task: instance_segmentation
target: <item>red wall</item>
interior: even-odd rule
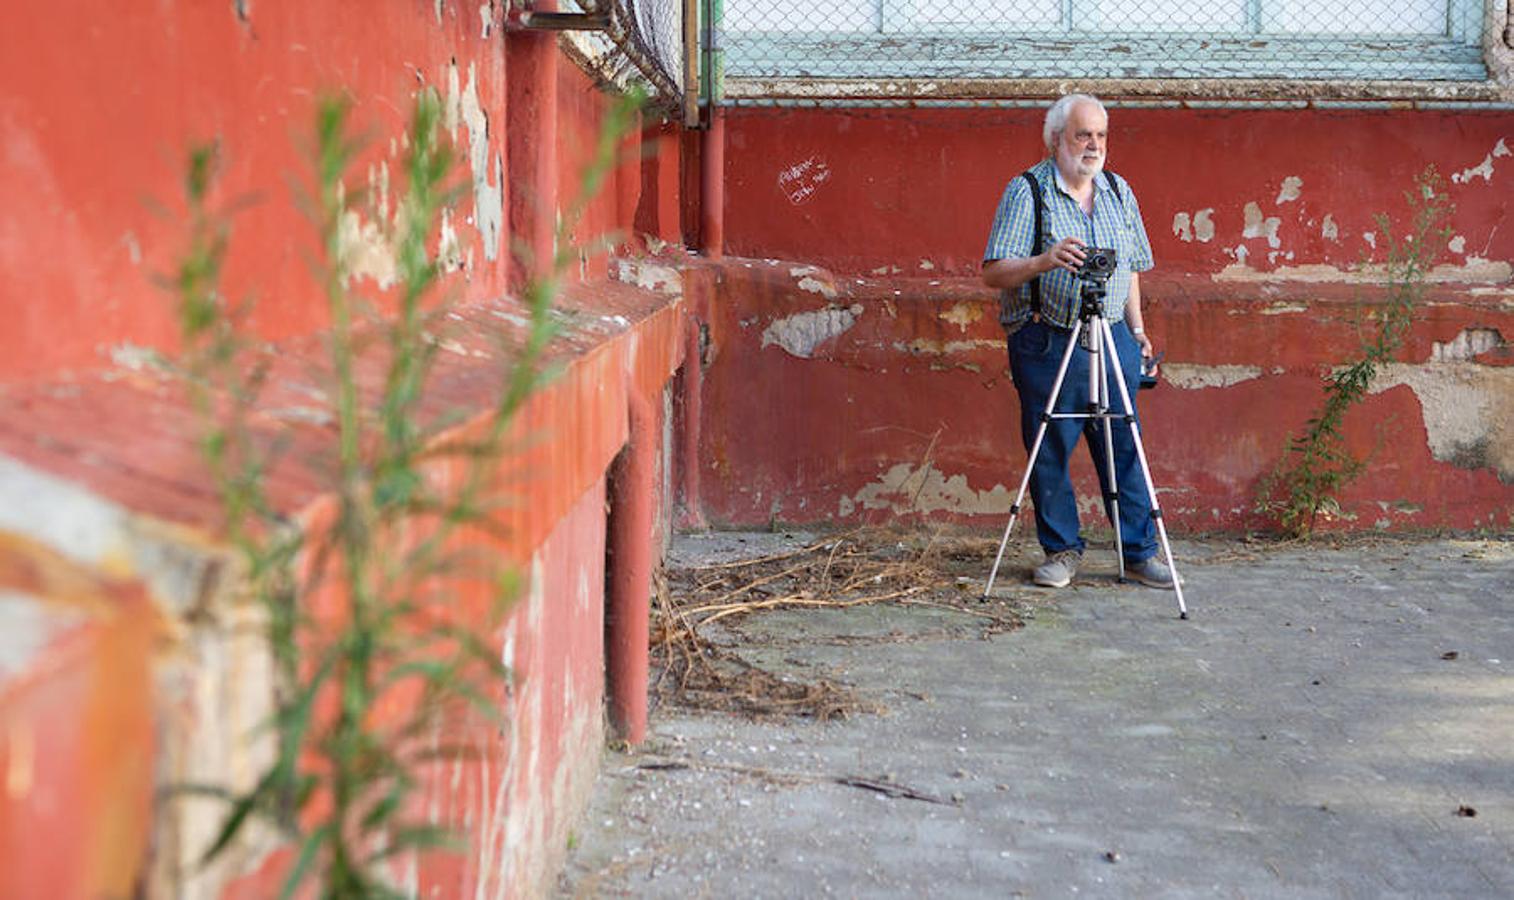
[[[1382,260],[1384,212],[1402,229],[1415,176],[1433,163],[1454,206],[1451,249],[1437,268],[1405,349],[1346,427],[1350,446],[1370,467],[1343,495],[1344,515],[1327,524],[1359,528],[1509,527],[1514,521],[1514,316],[1514,232],[1505,222],[1514,172],[1514,113],[1488,111],[1164,109],[1113,108],[1109,164],[1137,190],[1158,267],[1144,279],[1148,328],[1167,357],[1165,385],[1142,396],[1147,448],[1166,512],[1185,529],[1266,527],[1254,508],[1263,483],[1321,400],[1321,375],[1355,358],[1385,292],[1361,265]],[[725,264],[709,309],[713,362],[705,389],[703,494],[712,520],[732,524],[882,520],[918,514],[986,524],[1004,521],[1025,462],[993,296],[975,277],[986,234],[1005,181],[1040,158],[1040,109],[736,109],[728,121],[726,233],[728,251],[746,258]],[[1073,466],[1088,498],[1093,496],[1091,469],[1080,455]]]
[[[195,652],[223,650],[210,633],[227,595],[217,593],[219,511],[197,447],[197,424],[177,386],[141,365],[141,348],[175,349],[174,299],[158,282],[181,258],[186,231],[182,186],[189,147],[214,140],[223,161],[213,203],[234,213],[224,293],[253,300],[252,331],[277,345],[264,411],[306,403],[322,389],[325,300],[311,266],[319,240],[294,198],[308,184],[316,99],[339,90],[351,100],[354,131],[366,140],[349,186],[388,207],[361,220],[372,233],[396,220],[406,124],[418,88],[434,85],[449,110],[463,193],[449,213],[464,266],[447,280],[459,310],[428,395],[427,416],[480,414],[495,404],[501,339],[519,341],[520,250],[551,248],[551,228],[580,195],[581,173],[612,105],[604,89],[558,49],[557,36],[503,32],[506,4],[423,0],[373,2],[113,4],[90,0],[66,8],[25,3],[8,12],[0,36],[0,415],[0,474],[7,492],[0,548],[23,547],[16,563],[0,552],[0,581],[51,602],[48,585],[12,584],[54,552],[139,604],[60,635],[0,678],[0,765],[13,776],[0,808],[0,895],[64,897],[173,892],[175,859],[211,837],[166,805],[150,805],[155,790],[181,783],[196,745],[245,742],[228,704],[217,672],[260,672],[257,654],[196,667]],[[534,896],[550,883],[603,748],[607,469],[628,442],[627,408],[635,401],[658,410],[686,344],[676,273],[670,290],[642,289],[608,280],[607,246],[621,248],[641,231],[678,242],[680,144],[666,126],[633,118],[619,161],[569,237],[585,245],[558,300],[565,330],[547,353],[561,373],[521,409],[499,477],[513,499],[507,538],[490,537],[487,549],[527,574],[524,600],[502,629],[487,635],[515,674],[498,689],[510,727],[478,738],[479,758],[439,774],[426,810],[464,829],[464,854],[422,861],[415,876],[428,894]],[[332,449],[330,427],[255,416],[289,445],[267,487],[282,510],[318,522],[330,499],[319,461]],[[232,871],[195,870],[195,891],[268,896],[290,861],[276,852]],[[382,305],[384,245],[368,238],[353,289]],[[470,617],[483,602],[459,586],[451,613]],[[126,680],[116,704],[97,696],[102,675]],[[57,697],[86,703],[73,726],[58,718]],[[162,614],[184,646],[148,639]],[[199,583],[193,603],[159,588]],[[34,737],[19,762],[12,734]],[[233,765],[197,773],[216,783]],[[162,842],[170,818],[183,842]],[[134,555],[144,534],[155,553]]]
[[[176,265],[184,232],[182,181],[189,147],[215,140],[224,158],[216,202],[237,208],[225,285],[229,296],[255,298],[254,327],[270,340],[308,333],[324,325],[324,307],[307,263],[318,244],[313,228],[292,204],[292,186],[310,184],[309,154],[316,98],[341,90],[352,99],[354,131],[368,140],[355,187],[388,165],[390,216],[396,209],[402,134],[420,84],[460,103],[470,84],[487,124],[487,164],[479,173],[496,207],[507,211],[512,198],[510,137],[518,120],[529,131],[538,111],[509,107],[507,82],[533,79],[531,68],[509,73],[500,4],[487,4],[495,20],[485,35],[477,4],[384,1],[356,9],[345,3],[255,3],[241,19],[236,3],[117,4],[86,0],[63,13],[48,4],[20,4],[8,12],[0,53],[0,134],[5,135],[0,169],[0,279],[0,381],[104,367],[115,350],[133,346],[172,347],[175,333],[171,298],[156,282]],[[559,146],[562,200],[577,194],[578,165],[605,115],[606,97],[577,66],[565,60],[556,66]],[[508,286],[511,237],[502,235],[495,258],[489,259],[473,205],[470,128],[464,118],[454,130],[466,192],[453,224],[472,263],[458,283],[466,298],[494,297]],[[634,152],[591,206],[582,233],[630,235],[642,188]],[[512,188],[533,196],[542,193],[529,183]],[[603,275],[603,258],[587,275]]]
[[[1436,165],[1456,206],[1455,232],[1465,238],[1464,249],[1446,260],[1458,266],[1473,257],[1505,261],[1514,258],[1514,232],[1498,226],[1507,215],[1514,164],[1507,143],[1514,140],[1514,113],[1497,111],[1163,109],[1111,108],[1109,167],[1129,180],[1137,193],[1160,272],[1211,277],[1235,261],[1235,247],[1245,245],[1251,266],[1262,271],[1309,264],[1350,267],[1372,253],[1362,233],[1381,231],[1373,216],[1403,210],[1403,194],[1427,166]],[[888,265],[907,275],[976,274],[989,226],[1006,181],[1044,156],[1041,140],[1042,109],[945,109],[733,110],[727,119],[727,250],[736,255],[804,260],[844,273],[866,273]],[[1172,230],[1176,214],[1213,208],[1214,239],[1185,241]],[[1256,202],[1264,218],[1277,217],[1279,248],[1243,235],[1246,203]],[[1278,202],[1285,178],[1301,178],[1297,199]],[[1492,154],[1491,178],[1463,175]],[[1321,235],[1326,214],[1336,223],[1338,242]]]

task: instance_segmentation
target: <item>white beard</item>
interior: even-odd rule
[[[1104,160],[1101,156],[1098,161],[1091,164],[1086,162],[1080,157],[1075,164],[1075,169],[1080,176],[1090,178],[1096,177],[1102,171],[1104,164]]]
[[[1087,163],[1081,154],[1073,157],[1064,150],[1058,150],[1057,161],[1066,178],[1068,172],[1075,173],[1078,177],[1091,179],[1097,176],[1103,169],[1105,157],[1101,155],[1096,163]]]

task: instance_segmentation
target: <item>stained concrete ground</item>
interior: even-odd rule
[[[824,722],[760,723],[663,707],[653,711],[650,740],[634,751],[608,750],[590,810],[574,833],[559,895],[626,897],[1514,897],[1514,540],[1359,541],[1341,546],[1175,542],[1192,619],[1178,620],[1173,593],[1114,583],[1112,555],[1092,547],[1086,571],[1067,590],[1034,592],[1015,559],[1001,590],[1033,598],[1028,627],[984,640],[942,625],[965,613],[895,606],[759,614],[740,623],[755,660],[798,679],[823,675],[844,681],[887,710]],[[685,564],[755,555],[806,540],[806,535],[682,536],[673,557]]]

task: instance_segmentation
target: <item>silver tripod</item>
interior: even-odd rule
[[[1105,290],[1102,280],[1081,280],[1080,285],[1080,309],[1035,436],[1023,477],[982,598],[987,600],[991,592],[1049,424],[1053,419],[1070,418],[1096,420],[1102,423],[1103,444],[1108,490],[1106,497],[1110,519],[1114,529],[1120,581],[1125,581],[1125,568],[1119,516],[1119,493],[1114,464],[1112,421],[1118,419],[1129,425],[1160,541],[1171,574],[1181,620],[1188,616],[1178,575],[1129,392],[1119,362],[1109,324],[1099,311]],[[1089,354],[1089,404],[1086,412],[1054,412],[1072,356],[1081,339]],[[1124,412],[1111,412],[1108,372],[1112,369]]]

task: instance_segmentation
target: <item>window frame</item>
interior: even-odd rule
[[[919,0],[877,0],[875,30],[822,32],[724,30],[726,75],[731,80],[813,78],[860,79],[1116,80],[1171,79],[1307,82],[1311,81],[1487,83],[1491,73],[1483,44],[1485,21],[1491,29],[1495,12],[1484,0],[1443,0],[1444,33],[1411,35],[1378,32],[1304,33],[1268,30],[1269,7],[1275,17],[1277,8],[1267,0],[1245,0],[1245,30],[1195,29],[1100,31],[1097,16],[1101,0],[1059,0],[1059,23],[992,34],[976,23],[933,23],[922,26],[910,18]]]

